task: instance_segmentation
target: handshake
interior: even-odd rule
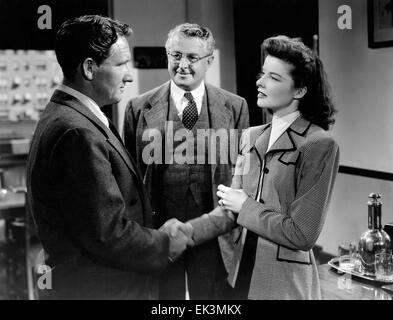
[[[173,262],[186,250],[187,246],[194,246],[194,242],[192,238],[193,234],[193,227],[189,222],[183,223],[176,219],[172,218],[167,221],[161,226],[159,230],[164,232],[168,234],[169,238],[169,260]]]

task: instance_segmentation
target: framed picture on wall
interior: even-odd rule
[[[368,42],[370,48],[377,48],[393,46],[393,0],[368,0]]]

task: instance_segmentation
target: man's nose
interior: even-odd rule
[[[179,62],[179,67],[184,68],[188,67],[189,66],[189,62],[186,56],[182,56]]]
[[[131,74],[129,74],[124,78],[124,82],[133,82],[134,79],[133,78]]]

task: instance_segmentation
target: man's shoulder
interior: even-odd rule
[[[129,107],[131,107],[136,110],[141,108],[145,106],[145,104],[151,101],[151,100],[158,99],[165,95],[169,93],[169,82],[166,82],[156,87],[133,98],[129,100]]]
[[[215,86],[210,84],[206,84],[207,91],[214,94],[221,94],[226,100],[236,102],[241,103],[245,102],[245,99],[242,97],[236,94],[221,88]]]
[[[43,130],[47,135],[56,132],[65,132],[70,130],[77,129],[82,130],[97,131],[94,125],[83,115],[79,112],[72,108],[64,104],[59,103],[51,101],[46,107],[37,125],[37,130]]]

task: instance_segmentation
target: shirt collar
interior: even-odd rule
[[[93,112],[94,115],[100,119],[109,129],[109,124],[108,120],[95,101],[93,100],[89,97],[79,91],[76,90],[64,84],[60,84],[57,89],[69,94],[72,96],[76,98],[81,102],[89,109]]]
[[[282,116],[281,117],[280,112],[276,112],[273,116],[272,121],[272,126],[270,135],[269,140],[268,149],[266,150],[270,150],[270,149],[273,145],[279,138],[292,124],[300,115],[300,113],[297,109],[296,111],[290,113]]]
[[[171,80],[170,87],[171,95],[176,105],[179,105],[184,97],[185,90],[179,87]],[[202,101],[203,96],[205,91],[205,84],[203,80],[198,87],[193,90],[190,91],[195,100],[197,104]]]
[[[272,118],[272,129],[273,131],[275,127],[287,126],[288,128],[300,115],[300,113],[297,109],[296,111],[290,113],[283,116],[279,116],[281,115],[279,113],[275,113]]]

